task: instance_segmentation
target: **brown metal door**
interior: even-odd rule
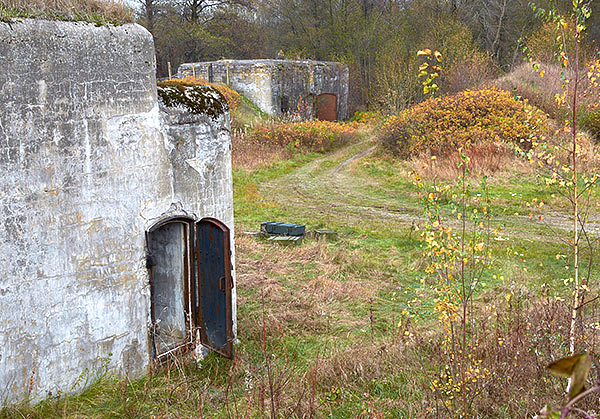
[[[322,94],[317,97],[317,119],[327,121],[333,121],[337,120],[337,99],[336,95],[332,94]]]

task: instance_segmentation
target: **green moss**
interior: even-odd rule
[[[217,89],[207,86],[196,86],[174,85],[158,86],[158,96],[165,106],[170,107],[175,107],[182,106],[190,112],[194,114],[206,114],[216,119],[229,110],[228,106],[224,96]]]

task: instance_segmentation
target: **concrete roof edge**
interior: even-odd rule
[[[188,68],[194,65],[218,64],[227,63],[241,65],[263,65],[292,64],[330,65],[348,67],[344,63],[332,61],[304,60],[291,60],[269,59],[238,60],[234,59],[222,59],[222,60],[187,63],[180,64],[180,68]]]

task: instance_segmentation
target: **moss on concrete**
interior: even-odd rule
[[[177,85],[158,85],[158,95],[163,104],[168,107],[183,107],[188,111],[194,114],[205,114],[210,116],[215,119],[222,115],[229,110],[225,97],[216,89],[209,86],[187,86],[179,84]]]

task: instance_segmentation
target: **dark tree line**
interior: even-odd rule
[[[176,68],[182,62],[213,60],[223,58],[304,58],[342,61],[350,66],[352,77],[352,101],[355,108],[368,105],[386,107],[393,111],[420,99],[420,91],[415,69],[417,64],[415,54],[418,49],[429,47],[442,51],[446,57],[444,89],[459,90],[478,80],[509,70],[522,62],[522,41],[535,36],[541,24],[530,7],[530,0],[139,0],[139,20],[155,37],[159,76],[166,76],[168,61]],[[593,0],[594,13],[589,26],[589,42],[595,42],[600,36],[600,1]],[[571,0],[559,0],[565,9]],[[539,0],[541,5],[549,0]]]

